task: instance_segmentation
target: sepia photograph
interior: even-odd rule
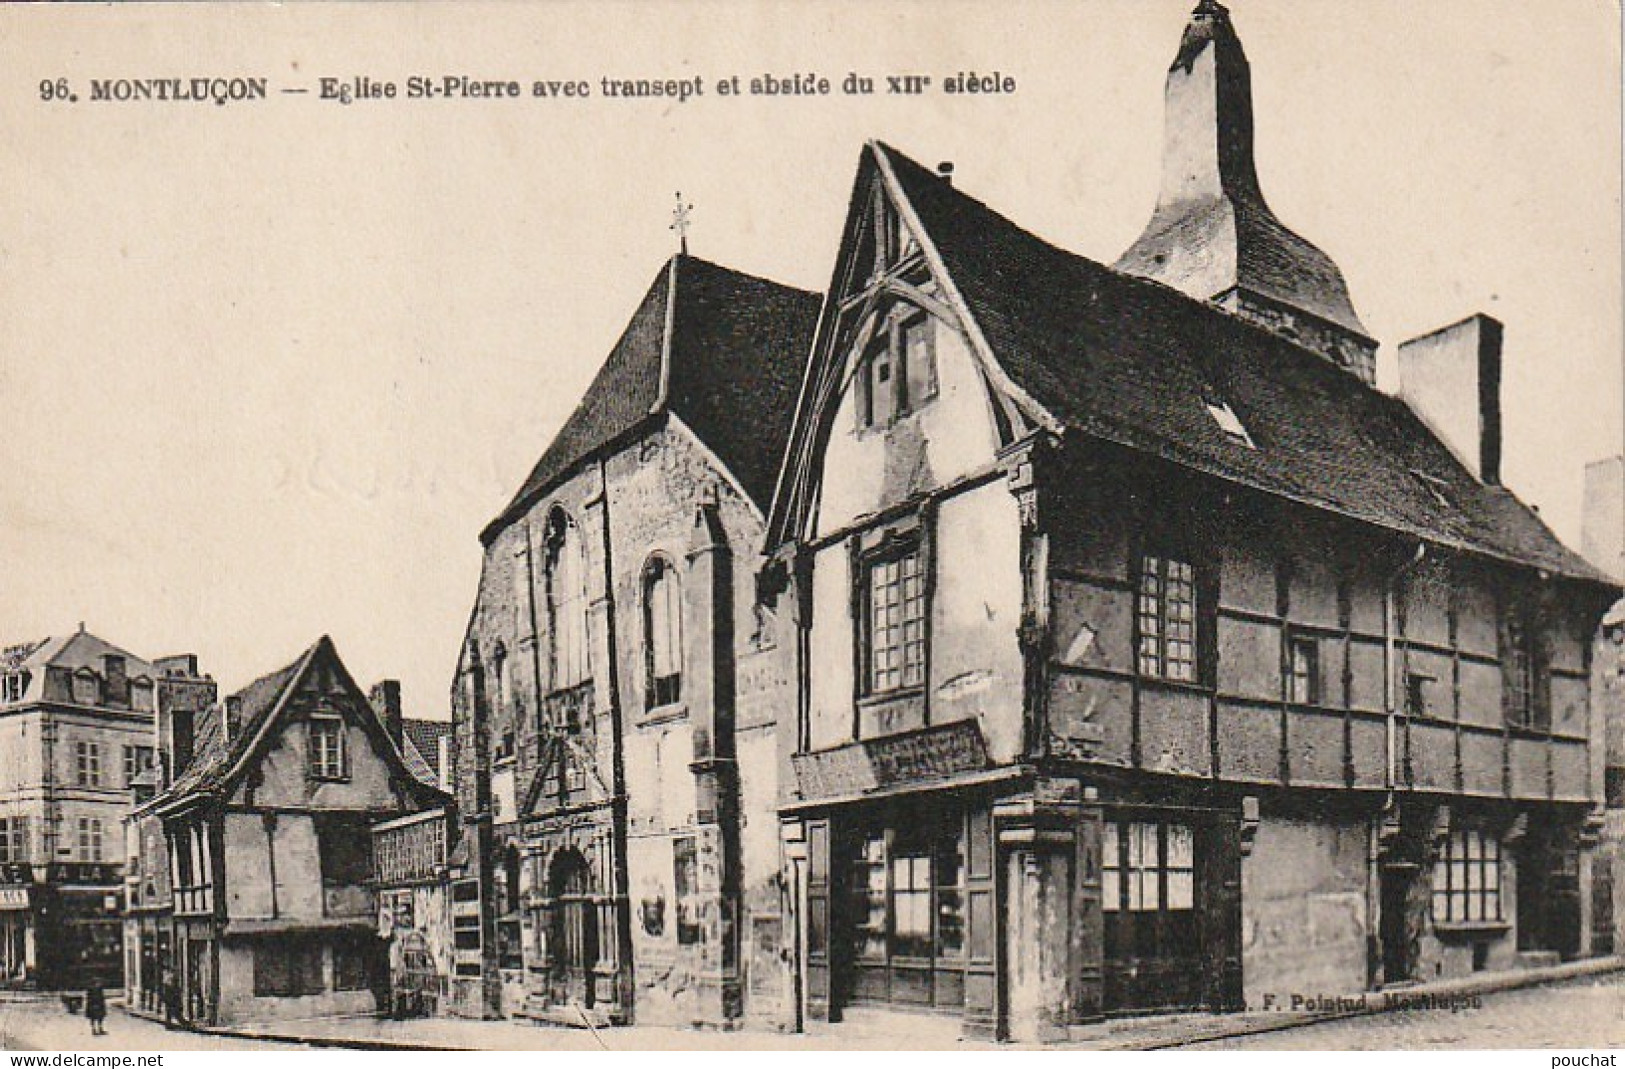
[[[0,1052],[163,1052],[183,1068],[219,1051],[356,1059],[388,1052],[1259,1051],[1545,1051],[1531,1066],[1610,1066],[1625,1038],[1625,305],[1622,296],[1621,8],[1604,0],[699,0],[477,0],[473,3],[20,4],[0,18]]]

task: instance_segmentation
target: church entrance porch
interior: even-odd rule
[[[526,828],[521,869],[523,915],[521,932],[524,986],[523,1016],[576,1027],[626,1024],[631,1021],[631,958],[624,945],[629,936],[627,898],[616,890],[620,886],[612,823],[586,819],[592,814],[577,814],[574,823],[538,822]]]

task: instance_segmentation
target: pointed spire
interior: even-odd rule
[[[1117,262],[1118,270],[1163,282],[1194,297],[1214,302],[1287,336],[1368,382],[1374,382],[1375,343],[1366,333],[1354,309],[1342,273],[1328,255],[1281,223],[1264,199],[1254,162],[1254,125],[1249,64],[1227,9],[1216,0],[1199,0],[1186,27],[1166,80],[1163,173],[1157,206],[1144,233]]]

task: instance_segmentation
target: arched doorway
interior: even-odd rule
[[[555,1001],[576,1004],[590,1008],[594,1003],[593,969],[599,958],[597,908],[594,900],[590,868],[581,853],[573,848],[558,853],[552,863],[549,878],[549,891],[552,902],[552,978]]]

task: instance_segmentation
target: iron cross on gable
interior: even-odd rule
[[[676,201],[672,214],[673,220],[669,228],[679,236],[680,252],[685,255],[688,253],[687,234],[690,227],[693,208],[692,204],[685,203],[679,190],[676,194]]]

